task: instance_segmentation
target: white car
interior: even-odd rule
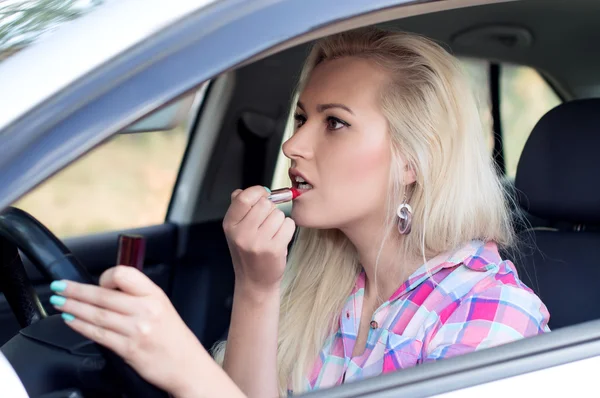
[[[600,396],[596,378],[600,367],[600,161],[600,94],[599,2],[592,0],[416,0],[195,0],[11,1],[0,2],[0,167],[0,292],[0,342],[5,360],[0,356],[0,396],[15,388],[7,397],[17,397],[22,384],[30,397],[159,397],[165,394],[147,384],[116,357],[68,329],[48,304],[50,280],[64,278],[93,282],[101,272],[115,264],[120,233],[146,237],[145,272],[165,290],[190,328],[207,348],[223,337],[228,327],[233,289],[233,271],[221,224],[233,189],[257,184],[278,187],[286,183],[281,149],[291,93],[309,44],[319,37],[367,25],[381,25],[423,34],[445,44],[462,61],[471,78],[488,128],[489,149],[508,185],[516,188],[515,205],[528,213],[528,225],[518,225],[521,237],[532,243],[511,254],[524,281],[539,294],[549,308],[551,333],[354,383],[306,394],[311,397],[481,397]]]

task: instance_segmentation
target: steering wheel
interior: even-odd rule
[[[59,315],[47,316],[45,311],[25,271],[18,250],[25,254],[47,280],[66,279],[86,283],[95,283],[94,279],[59,239],[36,219],[20,209],[9,207],[0,213],[0,288],[3,292],[22,329],[0,349],[11,364],[31,397],[78,397],[96,397],[165,398],[169,395],[146,382],[118,356],[109,350],[83,337],[68,327]]]

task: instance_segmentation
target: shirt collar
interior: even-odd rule
[[[399,288],[391,297],[388,301],[393,301],[410,291],[415,289],[424,282],[442,270],[454,267],[463,264],[468,268],[475,271],[486,271],[494,266],[501,261],[497,246],[494,242],[485,242],[478,240],[473,240],[457,249],[443,253],[429,260],[415,271]],[[364,288],[364,274],[361,279]]]

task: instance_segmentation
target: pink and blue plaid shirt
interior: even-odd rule
[[[435,257],[422,266],[384,303],[373,314],[364,353],[357,357],[351,357],[359,328],[365,283],[365,272],[359,275],[354,289],[346,302],[341,315],[339,329],[328,338],[312,371],[306,381],[308,390],[324,388],[399,370],[420,364],[502,344],[549,331],[548,325],[549,315],[546,307],[532,291],[520,281],[513,263],[501,259],[495,243],[474,241],[458,250]]]

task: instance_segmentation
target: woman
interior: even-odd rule
[[[547,309],[537,296],[519,280],[513,264],[501,259],[497,249],[515,243],[505,196],[484,143],[484,135],[474,99],[456,60],[435,43],[418,36],[368,28],[336,35],[317,42],[305,64],[295,102],[295,130],[282,149],[291,162],[290,177],[303,194],[294,201],[291,220],[267,200],[268,190],[258,186],[235,191],[223,224],[232,257],[236,279],[233,309],[228,341],[215,348],[215,357],[227,374],[248,397],[266,397],[327,387],[485,348],[549,331]],[[100,288],[60,282],[63,295],[60,308],[73,328],[124,356],[143,377],[176,395],[191,391],[200,376],[199,368],[208,367],[215,378],[222,377],[160,291],[136,270],[113,268],[104,275]],[[296,240],[286,264],[288,245],[298,224]],[[126,304],[131,300],[140,300],[142,311]],[[169,330],[157,320],[159,315],[169,320]],[[147,366],[162,361],[160,371]]]

